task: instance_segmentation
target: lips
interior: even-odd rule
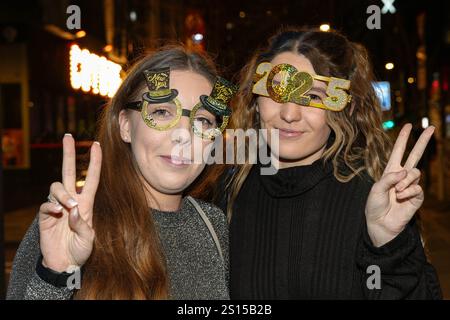
[[[284,128],[274,128],[279,130],[279,133],[280,137],[286,137],[288,138],[297,137],[301,136],[304,132],[301,131]]]
[[[190,165],[192,162],[191,160],[186,158],[173,156],[167,155],[162,155],[164,156],[160,156],[163,160],[170,164],[174,166],[181,167]]]

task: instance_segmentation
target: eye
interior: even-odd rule
[[[204,130],[209,129],[216,127],[216,122],[206,117],[202,116],[197,116],[195,119],[195,123]]]
[[[272,84],[272,85],[277,86],[275,85],[280,85],[281,83],[281,81],[279,80],[273,79]]]
[[[171,112],[168,110],[163,108],[159,108],[155,110],[152,112],[152,116],[153,115],[160,117],[166,117],[171,116]]]
[[[319,96],[315,94],[308,94],[307,97],[308,95],[311,99],[312,100],[318,101],[322,101],[322,98]]]
[[[197,118],[197,120],[202,122],[202,125],[211,126],[213,125],[213,122],[210,120],[204,117],[201,117]]]

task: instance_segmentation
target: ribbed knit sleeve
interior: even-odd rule
[[[415,219],[413,219],[397,237],[380,247],[374,247],[368,234],[366,224],[363,225],[361,240],[358,250],[357,264],[358,264],[361,276],[361,287],[364,293],[364,297],[368,299],[442,299],[442,294],[436,272],[434,268],[427,260],[424,251]],[[380,278],[378,289],[373,285],[378,275]],[[377,271],[375,272],[373,267],[374,265]]]

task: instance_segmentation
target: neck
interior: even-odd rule
[[[309,165],[321,158],[325,150],[326,146],[326,144],[320,148],[320,149],[313,153],[305,157],[300,159],[292,160],[280,158],[278,166],[278,169],[288,168],[292,167]]]

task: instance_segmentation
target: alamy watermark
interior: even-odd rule
[[[367,278],[366,283],[366,285],[369,290],[375,290],[373,289],[380,290],[381,288],[381,271],[379,266],[377,265],[371,265],[367,267],[366,273],[371,275]]]
[[[277,173],[279,166],[278,153],[279,155],[279,129],[270,130],[264,129],[257,130],[253,129],[242,130],[244,129],[227,129],[225,133],[226,140],[223,135],[217,136],[213,143],[211,143],[205,147],[202,139],[191,139],[192,143],[177,144],[172,148],[171,155],[173,158],[180,157],[190,159],[192,163],[199,164],[246,164],[244,163],[254,164],[258,163],[262,164],[261,169],[261,175],[273,175]],[[190,134],[189,130],[184,128],[179,128],[172,131],[172,139],[175,140],[180,136]],[[270,137],[270,149],[267,143]]]
[[[69,276],[66,282],[66,285],[68,289],[72,290],[77,289],[79,290],[81,287],[81,270],[79,266],[78,266],[72,265],[74,266],[69,266],[69,267],[66,272],[69,273],[73,273],[73,274]]]
[[[66,19],[66,25],[67,29],[72,30],[77,29],[77,30],[81,29],[81,10],[79,6],[75,5],[71,5],[67,7],[66,12],[66,13],[71,15]]]
[[[381,14],[385,14],[388,13],[394,14],[396,11],[394,4],[395,0],[382,0],[383,4],[383,8],[382,9],[377,5],[371,5],[367,7],[366,13],[371,15],[367,18],[366,24],[367,28],[371,30],[376,29],[381,29]]]

